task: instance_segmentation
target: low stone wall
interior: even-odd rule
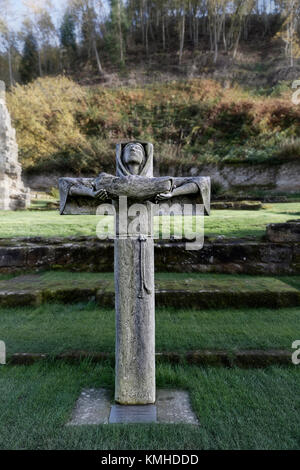
[[[300,274],[300,242],[278,242],[254,240],[211,240],[207,239],[202,250],[196,251],[186,251],[184,242],[158,242],[155,246],[155,264],[157,272],[204,272],[227,273],[268,274]],[[8,273],[54,269],[93,272],[108,272],[113,271],[113,242],[104,242],[92,237],[70,238],[30,238],[0,239],[0,273]]]
[[[300,219],[292,220],[285,223],[279,223],[269,224],[267,227],[267,239],[272,242],[277,242],[281,243],[284,242],[291,242],[300,243]]]
[[[299,176],[300,170],[300,163],[295,161],[274,165],[247,163],[234,163],[206,164],[187,168],[176,165],[169,166],[156,164],[154,171],[155,176],[162,176],[166,175],[175,176],[183,176],[206,175],[211,177],[212,182],[221,184],[224,189],[228,191],[242,190],[245,195],[253,190],[268,191],[272,191],[288,193],[300,192],[300,180]],[[24,175],[24,181],[32,190],[47,191],[52,187],[58,187],[58,180],[61,175],[56,174],[42,175],[35,174],[31,175]],[[69,173],[64,176],[77,176]],[[96,175],[90,174],[89,176],[93,177]]]

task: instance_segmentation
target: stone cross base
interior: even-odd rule
[[[194,425],[199,425],[199,422],[191,407],[189,395],[188,391],[168,389],[158,389],[155,405],[126,406],[118,405],[112,405],[112,396],[109,390],[103,389],[84,389],[77,401],[70,420],[67,424],[73,426],[89,425],[110,424],[121,423],[119,424],[134,423],[166,423],[171,424],[180,423]]]

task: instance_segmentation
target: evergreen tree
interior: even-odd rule
[[[25,38],[23,52],[20,64],[19,71],[21,79],[23,83],[28,83],[38,77],[39,71],[39,62],[38,49],[37,42],[34,35],[30,31]]]

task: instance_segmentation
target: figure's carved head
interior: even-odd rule
[[[143,145],[137,142],[129,142],[124,148],[122,157],[123,163],[130,173],[134,175],[138,175],[143,167],[146,159],[145,152]]]
[[[153,177],[153,146],[150,142],[131,141],[129,142],[125,142],[117,143],[116,148],[116,172],[117,176],[122,177],[132,175],[139,175],[145,177]]]

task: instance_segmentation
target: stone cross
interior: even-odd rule
[[[148,225],[157,202],[162,202],[168,206],[176,202],[181,208],[184,203],[201,204],[209,215],[210,201],[210,177],[188,177],[184,178],[168,177],[153,178],[153,147],[151,143],[137,142],[117,144],[116,159],[116,176],[102,173],[96,178],[60,178],[60,211],[62,215],[75,214],[95,214],[97,206],[105,201],[113,201],[116,217],[116,229],[114,262],[116,325],[116,356],[115,401],[123,405],[143,405],[154,404],[156,399],[155,372],[155,297],[154,274],[154,243],[152,233]],[[122,203],[135,203],[135,210],[131,213],[126,208],[127,228],[134,223],[136,212],[139,211],[139,229],[136,236],[125,236],[120,227],[123,216]]]

